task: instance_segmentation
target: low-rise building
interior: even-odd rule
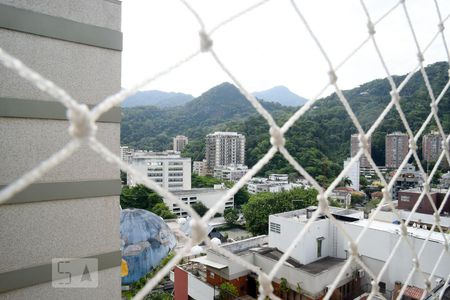
[[[398,196],[398,191],[403,190],[419,187],[423,185],[424,180],[421,172],[416,170],[415,166],[411,164],[406,164],[404,168],[400,172],[399,176],[398,176],[392,189],[392,199],[396,200]],[[398,170],[390,172],[388,179],[392,178],[397,171]]]
[[[207,163],[205,159],[201,161],[194,161],[193,164],[193,173],[194,173],[200,176],[206,176],[207,174]]]
[[[134,154],[135,150],[130,148],[129,146],[121,146],[120,149],[120,156],[122,160],[123,161],[128,164],[132,163],[131,162],[131,160]]]
[[[300,243],[295,247],[274,277],[272,283],[276,295],[289,299],[322,299],[339,274],[350,254],[348,239],[326,215],[320,214],[304,234]],[[394,299],[408,279],[405,295],[413,299],[421,299],[423,293],[427,293],[423,279],[418,273],[409,276],[412,269],[414,256],[407,242],[396,245],[398,240],[402,238],[400,225],[376,220],[369,221],[363,218],[363,212],[353,210],[331,207],[330,212],[334,218],[352,239],[356,240],[363,230],[368,226],[364,236],[358,240],[358,258],[376,274],[380,274],[381,268],[386,270],[380,275],[379,292],[385,299]],[[258,296],[257,275],[235,261],[210,248],[205,256],[193,259],[186,265],[177,266],[174,270],[173,276],[176,300],[193,299],[212,299],[218,295],[218,288],[222,283],[227,282],[235,286],[240,296],[248,295],[254,298]],[[270,273],[281,257],[310,220],[317,207],[308,208],[269,216],[269,234],[223,245],[222,247],[259,268],[266,273]],[[440,257],[435,253],[441,253],[446,243],[441,233],[431,232],[425,229],[408,226],[407,231],[408,238],[415,248],[419,250],[424,242],[429,242],[419,257],[419,265],[426,278],[430,278],[430,288],[435,289],[446,280],[450,266],[450,257],[445,255]],[[355,299],[370,291],[372,279],[355,261],[351,260],[332,294],[331,299]],[[394,258],[385,266],[388,259],[392,254]]]
[[[224,197],[228,190],[224,185],[215,185],[214,188],[195,188],[188,190],[181,190],[173,191],[172,194],[180,200],[187,204],[191,205],[200,202],[204,204],[208,208],[212,207],[223,197]],[[181,208],[177,203],[173,202],[168,199],[164,198],[164,202],[175,215],[182,217],[189,214]],[[234,208],[234,195],[227,200],[225,204],[218,212],[223,214],[224,210],[228,208]]]
[[[295,184],[289,183],[287,174],[270,174],[268,178],[255,177],[250,180],[247,185],[247,189],[250,194],[256,194],[262,192],[268,192],[275,193],[284,191],[288,191],[294,188],[304,186],[301,184]]]
[[[187,190],[191,189],[191,158],[183,158],[178,154],[169,151],[163,152],[150,152],[142,151],[140,152],[134,152],[134,153],[131,159],[131,165],[142,173],[147,175],[152,180],[159,184],[163,187],[171,191],[182,190]],[[137,183],[132,174],[128,174],[127,179],[127,184],[131,186],[136,185]]]
[[[435,211],[434,210],[431,203],[433,203],[438,210],[445,199],[445,196],[448,190],[446,189],[439,189],[431,188],[429,192],[429,196],[425,194],[425,195],[418,206],[415,212],[431,215],[433,215]],[[407,211],[411,211],[416,204],[420,197],[424,189],[420,188],[415,188],[404,190],[398,191],[398,209]],[[447,200],[444,204],[441,213],[443,215],[450,215],[450,200]]]
[[[214,168],[214,177],[219,179],[231,181],[237,181],[245,175],[248,171],[248,167],[245,165],[229,165],[227,166],[219,166]]]

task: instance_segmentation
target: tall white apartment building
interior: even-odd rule
[[[130,164],[142,173],[147,175],[150,179],[158,183],[163,187],[171,191],[180,190],[191,190],[191,158],[182,158],[179,154],[175,154],[168,152],[136,152],[132,158]],[[133,174],[128,174],[127,184],[132,186],[137,184],[132,175]]]
[[[206,136],[206,151],[207,171],[209,175],[213,175],[214,168],[218,166],[225,166],[233,164],[245,164],[245,136],[236,132],[215,132]]]
[[[183,150],[188,143],[188,139],[186,136],[182,135],[177,135],[177,136],[173,138],[173,151],[178,152],[184,151]]]

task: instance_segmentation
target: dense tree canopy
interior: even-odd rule
[[[242,211],[245,217],[247,230],[248,230],[254,235],[267,234],[268,230],[268,223],[269,215],[306,207],[317,203],[317,191],[313,189],[292,189],[294,190],[277,193],[262,192],[251,196],[247,204],[242,206]]]

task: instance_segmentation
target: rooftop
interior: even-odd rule
[[[343,259],[332,257],[325,257],[321,259],[305,265],[302,264],[295,259],[290,257],[286,260],[285,264],[289,265],[293,267],[309,273],[315,275],[321,273],[337,266],[339,266],[345,262],[345,259]],[[261,255],[275,260],[279,260],[284,253],[278,249],[274,248],[265,247],[255,252]]]
[[[212,193],[218,191],[225,191],[229,189],[225,188],[216,189],[212,188],[192,188],[194,189],[186,190],[180,190],[172,191],[170,192],[174,195],[182,196],[185,195],[190,195],[203,194]]]
[[[336,207],[330,207],[330,211],[333,216],[337,219],[344,221],[348,221],[352,222],[363,218],[363,214],[361,211]],[[302,223],[306,223],[309,220],[307,212],[313,213],[317,208],[317,206],[309,206],[308,208],[291,211],[272,215],[272,216],[288,218]],[[325,214],[320,214],[317,220],[324,219],[328,218]]]
[[[407,230],[410,236],[421,239],[425,240],[428,236],[430,234],[429,240],[441,243],[445,243],[445,240],[441,232],[431,232],[428,230],[420,228],[416,228],[408,226]],[[391,233],[400,235],[401,233],[400,225],[391,223],[374,220],[370,225],[370,229],[385,231]],[[368,225],[369,219],[363,219],[352,223],[352,225],[364,227]],[[446,238],[450,240],[450,235],[446,233]]]

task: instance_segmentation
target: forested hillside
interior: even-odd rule
[[[139,148],[158,150],[170,148],[171,137],[177,134],[184,134],[190,138],[190,143],[184,154],[196,159],[204,158],[204,135],[215,130],[226,130],[237,131],[246,135],[247,139],[246,156],[247,163],[250,167],[265,154],[270,146],[267,123],[253,109],[233,85],[225,83],[210,90],[184,107],[172,109],[158,109],[153,107],[124,109],[123,114],[121,143]],[[335,93],[317,101],[315,106],[291,128],[287,134],[287,148],[296,159],[314,176],[323,175],[329,179],[335,176],[342,167],[343,160],[350,155],[350,136],[356,130]],[[365,131],[370,127],[390,101],[390,87],[386,79],[378,79],[344,92]],[[413,131],[417,131],[430,112],[430,100],[420,73],[416,73],[401,92],[401,104]],[[384,165],[385,134],[395,131],[405,131],[397,112],[392,110],[374,134],[372,141],[372,153],[377,164]],[[448,63],[440,62],[426,67],[436,98],[448,80]],[[290,108],[271,103],[263,103],[273,114],[280,125],[294,112],[294,108]],[[450,98],[447,93],[439,105],[439,114],[446,133],[450,132]],[[278,154],[262,172],[283,172],[290,173],[294,170]],[[395,76],[396,84],[400,83],[406,76]],[[436,128],[433,121],[426,131]]]

